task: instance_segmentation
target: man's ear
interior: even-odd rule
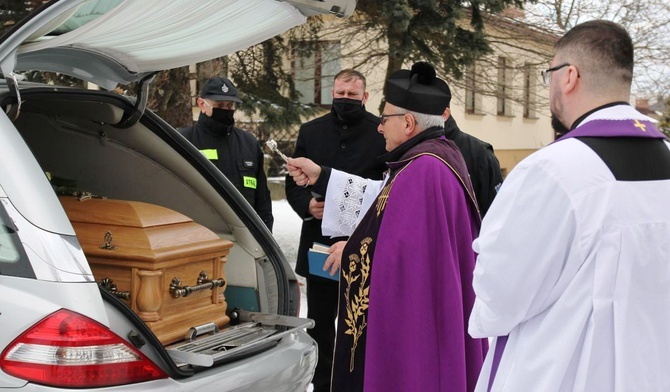
[[[580,80],[579,72],[576,67],[569,65],[566,70],[567,74],[567,78],[565,78],[563,84],[560,86],[563,90],[564,94],[568,94],[572,92],[577,86]]]
[[[448,106],[444,111],[442,115],[444,121],[446,122],[450,116],[450,109]]]
[[[365,91],[363,95],[362,102],[363,105],[365,105],[369,97],[369,92],[367,91]]]
[[[198,97],[196,101],[197,105],[203,113],[206,112],[205,107],[206,105],[204,99],[203,99],[200,97]]]
[[[405,123],[405,134],[410,138],[417,134],[417,124],[415,119],[413,115],[406,113],[403,117],[403,119]]]

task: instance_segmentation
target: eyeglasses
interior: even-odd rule
[[[549,85],[551,81],[551,73],[567,66],[569,66],[572,64],[566,63],[559,65],[548,69],[543,71],[541,71],[542,78],[545,85]]]
[[[207,100],[203,99],[203,102],[208,106],[213,109],[213,108],[226,109],[230,110],[235,109],[235,102],[231,101],[215,101],[214,105],[210,104]]]
[[[399,113],[397,114],[383,114],[379,116],[380,122],[382,126],[385,124],[386,120],[390,117],[401,116],[403,116],[407,113]]]

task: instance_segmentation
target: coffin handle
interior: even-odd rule
[[[116,297],[122,299],[130,301],[131,296],[130,291],[118,291],[116,283],[114,283],[112,279],[108,278],[102,278],[100,285]]]
[[[208,279],[206,272],[201,271],[197,279],[197,285],[193,286],[182,286],[181,281],[178,277],[174,277],[171,282],[169,290],[171,297],[176,298],[185,297],[196,291],[200,291],[209,289],[213,290],[218,287],[222,287],[226,284],[225,279],[221,278],[213,280]]]

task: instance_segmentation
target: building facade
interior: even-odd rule
[[[457,81],[449,75],[438,75],[449,82],[453,95],[451,107],[452,114],[462,130],[493,145],[504,173],[508,172],[522,159],[554,140],[554,134],[551,128],[548,101],[548,86],[543,85],[540,71],[547,68],[552,54],[552,46],[557,36],[522,21],[523,14],[506,13],[486,18],[486,32],[493,50],[492,54],[478,60],[464,70],[464,77]],[[371,43],[374,32],[350,34],[342,27],[343,21],[336,18],[327,18],[324,25],[323,36],[316,49],[307,55],[296,54],[287,60],[286,67],[290,69],[295,79],[296,87],[302,94],[302,102],[317,104],[329,110],[333,77],[339,70],[352,67],[366,75],[370,97],[366,106],[370,112],[376,113],[380,110],[383,97],[383,88],[387,62],[379,56],[365,56],[370,52],[383,51],[383,43]]]

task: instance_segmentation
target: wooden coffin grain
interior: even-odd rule
[[[218,237],[214,232],[173,210],[156,205],[133,201],[89,198],[81,200],[75,197],[59,196],[61,201],[87,257],[96,281],[111,279],[120,293],[129,292],[128,304],[146,323],[164,345],[182,340],[190,328],[212,322],[220,328],[228,324],[229,319],[226,315],[227,304],[223,295],[225,287],[208,288],[175,298],[169,288],[175,277],[180,280],[179,287],[192,287],[198,285],[198,278],[202,270],[211,281],[225,279],[225,265],[232,242]]]

